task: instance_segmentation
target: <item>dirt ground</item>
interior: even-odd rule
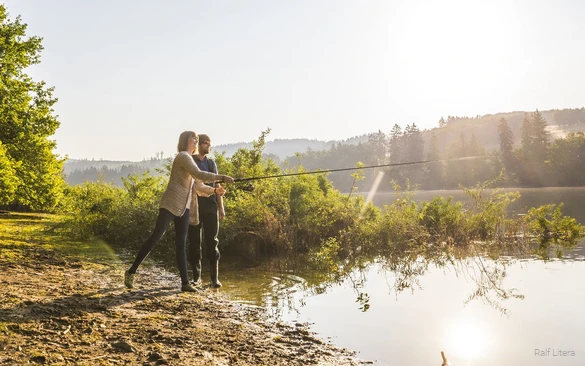
[[[181,293],[178,288],[179,280],[173,275],[159,268],[142,268],[136,279],[137,289],[127,290],[123,285],[123,271],[119,264],[95,263],[63,257],[51,250],[29,247],[23,257],[9,255],[10,247],[0,246],[0,294],[0,364],[103,365],[135,364],[140,365],[359,365],[367,363],[356,358],[353,352],[335,347],[315,337],[306,324],[289,325],[269,321],[261,309],[253,308],[228,301],[220,293],[208,288],[199,293]]]

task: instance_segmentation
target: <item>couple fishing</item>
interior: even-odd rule
[[[196,292],[201,285],[201,243],[202,231],[211,270],[211,286],[217,288],[223,286],[218,278],[218,266],[220,255],[217,238],[219,227],[219,221],[225,217],[222,198],[226,191],[218,182],[229,183],[280,177],[382,167],[421,164],[440,161],[434,160],[364,166],[357,168],[347,168],[294,173],[268,176],[236,179],[226,175],[219,175],[214,161],[205,157],[210,151],[210,138],[206,135],[198,135],[192,131],[186,131],[180,134],[177,148],[178,152],[173,162],[169,181],[160,203],[158,216],[154,230],[141,247],[132,265],[125,273],[125,287],[133,288],[135,275],[138,268],[164,234],[173,220],[175,228],[176,259],[181,279],[181,290],[187,292]],[[187,267],[189,261],[193,271],[193,284],[190,283]],[[188,236],[190,244],[189,257],[187,259],[186,243]],[[466,157],[455,160],[473,159],[478,157]]]
[[[186,131],[180,134],[177,148],[178,152],[173,162],[167,187],[160,201],[158,217],[153,232],[144,243],[138,253],[131,267],[125,272],[124,281],[126,288],[134,288],[134,279],[137,269],[165,233],[173,220],[175,228],[176,260],[181,279],[181,292],[197,292],[201,284],[201,232],[202,228],[208,258],[211,266],[211,286],[217,288],[222,286],[218,278],[218,264],[220,256],[217,237],[219,226],[219,220],[225,217],[222,198],[226,191],[218,182],[233,183],[234,179],[230,176],[218,174],[217,167],[214,162],[206,157],[210,150],[210,138],[206,135],[198,135],[192,131]],[[187,262],[191,264],[193,271],[193,283],[189,282]],[[188,236],[190,241],[189,260],[187,259],[186,242]]]

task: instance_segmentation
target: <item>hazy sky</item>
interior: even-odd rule
[[[387,133],[395,122],[403,126],[415,122],[420,128],[434,128],[442,115],[464,116],[522,110],[575,108],[585,106],[585,2],[581,0],[258,0],[209,1],[81,0],[4,0],[11,17],[21,15],[29,34],[44,37],[42,62],[28,73],[54,87],[59,101],[55,108],[62,124],[54,138],[58,144],[57,153],[74,158],[99,158],[117,160],[142,160],[163,151],[167,157],[175,152],[178,135],[186,129],[209,134],[215,145],[252,140],[268,127],[273,130],[268,138],[313,138],[323,140],[337,140],[380,130]]]

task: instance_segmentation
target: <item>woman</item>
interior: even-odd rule
[[[203,182],[221,181],[225,183],[233,183],[234,179],[226,175],[215,174],[201,171],[194,162],[191,155],[196,151],[198,139],[196,133],[192,131],[185,131],[180,135],[177,149],[178,153],[173,162],[167,187],[161,199],[157,221],[153,232],[143,245],[137,255],[135,260],[130,269],[125,272],[125,286],[133,289],[134,276],[139,266],[152,250],[154,246],[162,237],[168,228],[171,221],[174,221],[176,238],[176,258],[182,284],[181,291],[197,292],[189,283],[187,268],[186,249],[186,242],[191,210],[195,213],[191,218],[192,222],[198,223],[197,210],[197,200],[193,193],[208,195],[215,193],[221,195],[225,193],[225,187],[214,188],[210,187],[204,188]]]

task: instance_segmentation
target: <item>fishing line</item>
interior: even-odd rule
[[[244,178],[235,178],[234,181],[235,183],[240,182],[246,182],[250,181],[267,179],[284,177],[305,175],[314,174],[321,174],[325,173],[345,171],[367,169],[386,167],[394,167],[424,164],[442,162],[456,161],[463,160],[482,159],[486,159],[489,157],[475,156],[471,156],[469,157],[465,157],[452,159],[442,160],[427,160],[410,162],[398,163],[385,164],[373,165],[358,167],[344,168],[323,170],[319,170],[303,172],[291,173],[275,175],[263,176]]]

